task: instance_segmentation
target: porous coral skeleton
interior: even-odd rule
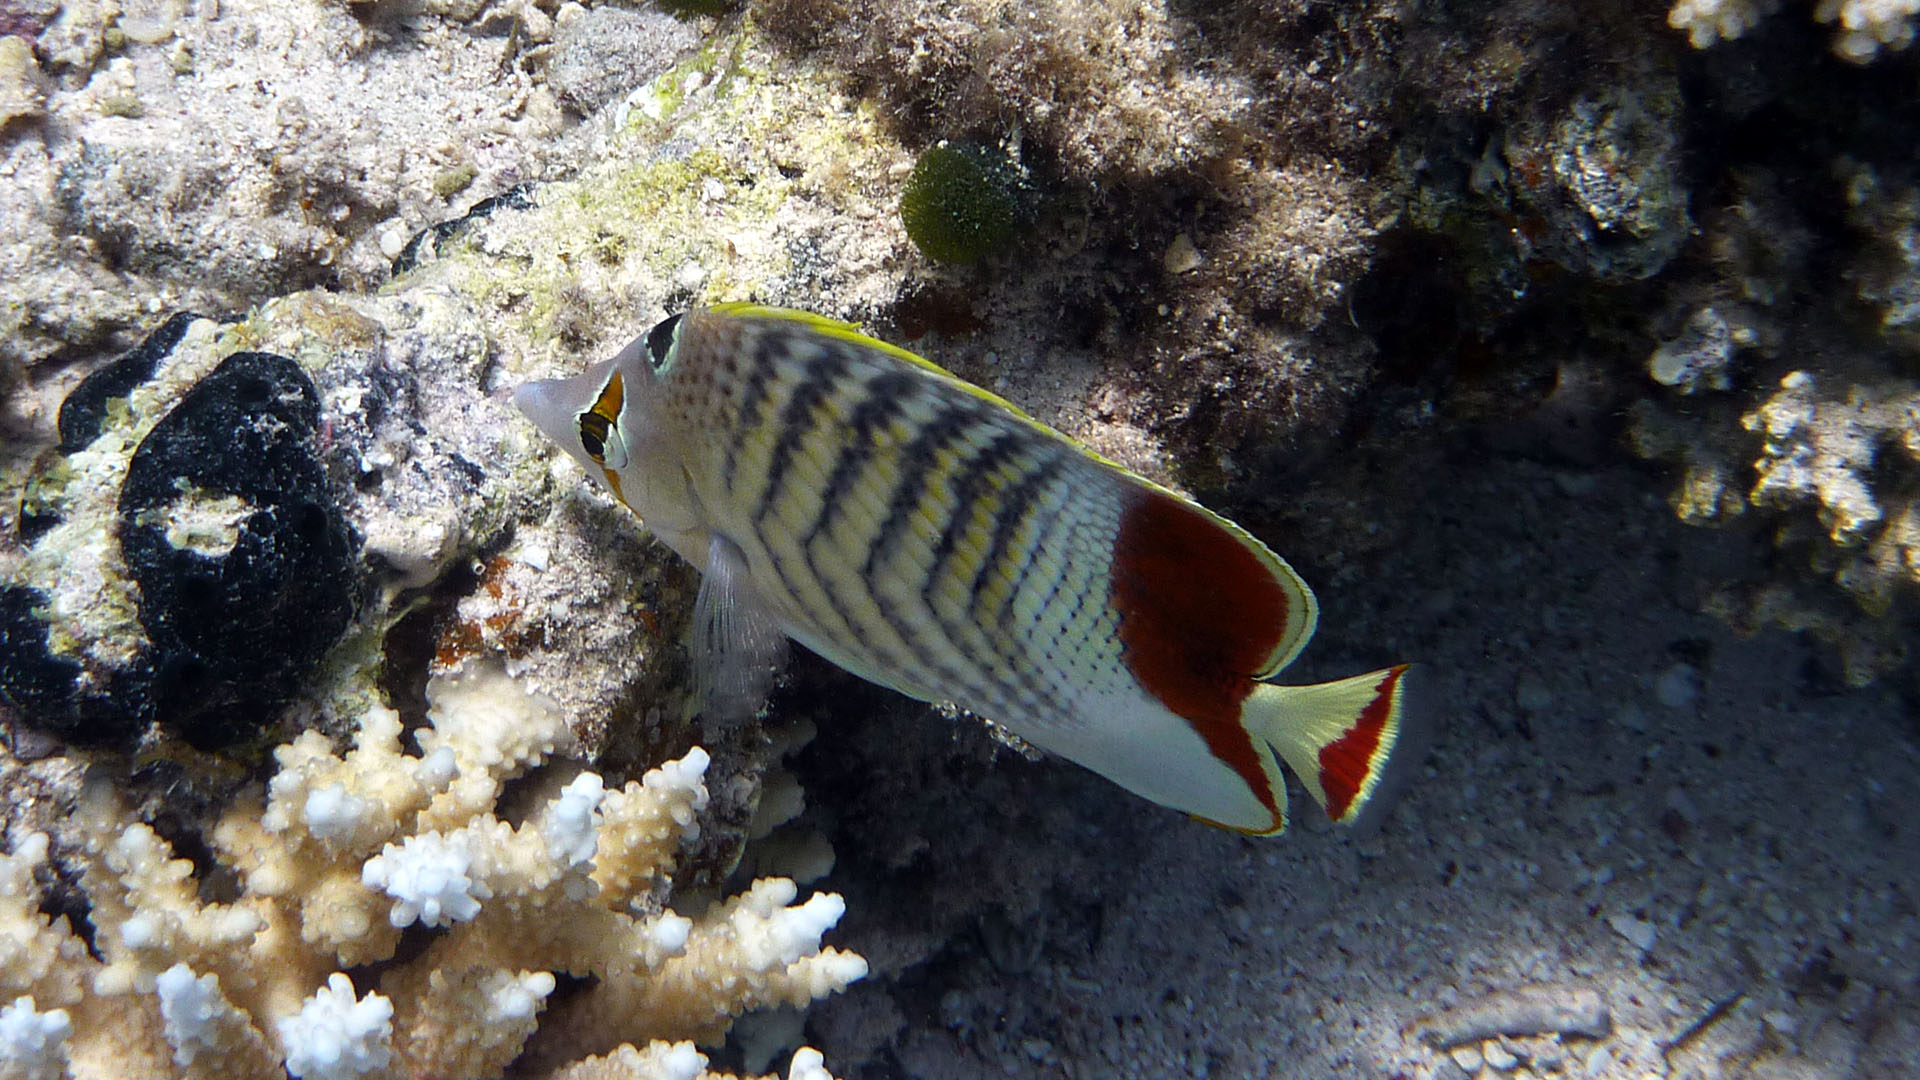
[[[311,731],[275,751],[279,770],[265,793],[229,808],[211,834],[216,858],[238,881],[231,903],[205,901],[192,867],[147,825],[131,821],[109,784],[93,785],[80,809],[89,839],[82,873],[99,960],[63,924],[38,913],[33,871],[48,855],[46,837],[30,834],[0,861],[0,996],[13,1026],[36,1034],[31,1060],[5,1065],[33,1077],[221,1076],[233,1080],[499,1076],[547,1021],[565,1028],[537,1056],[559,1062],[605,1051],[581,1076],[700,1076],[705,1062],[689,1040],[716,1040],[740,1012],[778,1004],[803,1005],[865,975],[863,959],[819,944],[845,907],[839,897],[822,893],[800,903],[792,881],[768,878],[691,920],[657,902],[683,842],[698,834],[707,755],[698,748],[611,792],[594,772],[579,772],[515,826],[494,814],[503,785],[572,745],[557,708],[484,663],[430,686],[430,727],[418,732],[419,754],[402,751],[400,717],[382,706],[368,710],[344,756]],[[418,921],[439,929],[418,956],[393,961],[402,930]],[[559,972],[590,980],[557,1015],[545,1012]],[[793,1076],[824,1077],[817,1054],[797,1055]],[[379,976],[356,984],[345,969],[391,960]]]

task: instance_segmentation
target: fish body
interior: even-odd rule
[[[851,672],[925,702],[952,702],[997,721],[1027,741],[1086,766],[1144,797],[1248,834],[1279,833],[1286,825],[1286,792],[1276,752],[1335,821],[1353,822],[1375,793],[1404,723],[1406,665],[1330,683],[1291,687],[1266,682],[1299,655],[1318,620],[1314,595],[1288,564],[1235,524],[1091,452],[1001,399],[906,351],[865,336],[851,325],[784,309],[732,303],[678,315],[578,377],[525,384],[515,395],[519,406],[663,540],[705,572],[694,625],[695,675],[708,702],[752,706],[786,636]]]

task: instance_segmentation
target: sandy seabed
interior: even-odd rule
[[[1296,792],[1294,829],[1280,839],[1238,838],[1146,806],[1064,765],[1002,765],[1018,774],[1010,798],[1067,799],[1082,820],[1079,837],[1007,835],[1002,857],[1074,867],[1039,913],[1010,928],[991,914],[951,945],[933,985],[914,989],[931,1014],[910,1012],[878,1076],[1460,1077],[1473,1074],[1608,1077],[1896,1078],[1920,1074],[1920,1014],[1912,997],[1920,962],[1915,724],[1895,693],[1838,690],[1811,642],[1778,632],[1743,641],[1692,608],[1693,583],[1727,557],[1728,536],[1675,524],[1650,473],[1620,466],[1585,472],[1472,450],[1428,471],[1421,498],[1383,490],[1372,509],[1406,541],[1341,584],[1319,581],[1323,629],[1292,678],[1335,677],[1393,655],[1425,664],[1433,742],[1423,767],[1375,835],[1352,837],[1325,825]],[[1611,1025],[1605,1037],[1471,1039],[1446,1051],[1430,1045],[1490,1014],[1523,1029],[1539,1010],[1536,995],[1581,1018],[1599,995]]]

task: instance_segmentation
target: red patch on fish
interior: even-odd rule
[[[1326,796],[1326,812],[1336,821],[1343,817],[1378,764],[1376,760],[1402,677],[1408,669],[1406,664],[1391,669],[1376,688],[1374,697],[1344,734],[1321,748],[1319,755],[1319,779]]]
[[[1206,513],[1166,493],[1137,487],[1123,508],[1111,575],[1112,593],[1127,665],[1138,682],[1167,708],[1188,721],[1218,759],[1238,773],[1280,821],[1280,812],[1263,766],[1263,754],[1240,724],[1242,704],[1256,686],[1254,677],[1278,645],[1287,623],[1289,598],[1267,563]]]

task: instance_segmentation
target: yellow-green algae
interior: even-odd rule
[[[669,308],[719,300],[757,299],[858,315],[885,307],[897,288],[907,241],[890,209],[909,158],[868,105],[847,100],[826,71],[770,51],[749,18],[732,25],[695,54],[630,95],[618,109],[602,159],[575,179],[541,186],[533,210],[499,214],[440,248],[439,257],[388,288],[434,278],[472,298],[497,336],[505,370],[526,371],[550,363],[579,367]]]
[[[463,162],[437,174],[433,181],[433,189],[436,195],[442,198],[448,198],[465,190],[471,185],[478,175],[478,168],[470,162]]]

